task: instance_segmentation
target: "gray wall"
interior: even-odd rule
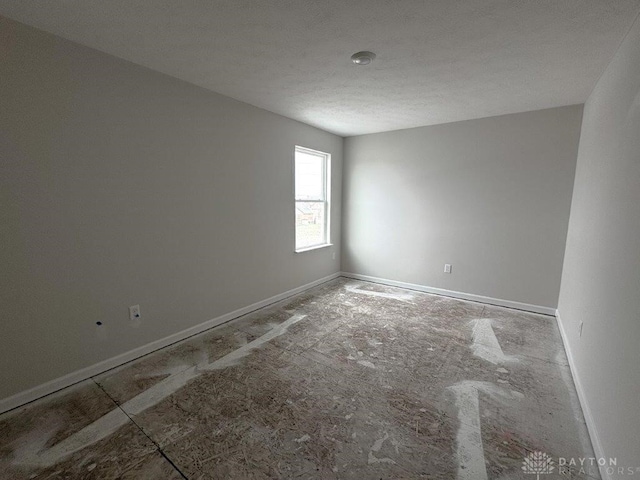
[[[2,227],[0,255],[0,314],[2,325],[0,340],[0,399],[224,314],[331,274],[340,270],[342,138],[261,110],[19,24],[0,18],[0,220]],[[296,144],[332,153],[332,247],[294,255],[293,151]],[[141,304],[143,319],[140,328],[133,328],[128,317],[128,305]]]
[[[573,106],[348,138],[345,142],[343,233],[343,271],[554,308],[557,303],[581,122],[582,106]],[[452,274],[443,274],[444,263],[453,264]]]
[[[637,21],[587,101],[585,107],[559,304],[559,314],[575,364],[574,374],[583,388],[584,397],[595,426],[602,453],[618,459],[618,465],[640,468],[640,415],[638,411],[640,396],[640,20]],[[578,334],[580,321],[584,322],[582,337]]]

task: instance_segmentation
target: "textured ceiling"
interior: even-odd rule
[[[0,0],[0,12],[8,17],[248,103],[344,136],[420,126],[584,102],[640,9],[640,0],[222,0],[56,0],[15,1]],[[378,55],[374,63],[363,68],[350,63],[350,54],[360,50],[371,50]]]

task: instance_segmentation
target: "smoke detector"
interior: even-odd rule
[[[376,57],[374,53],[367,51],[363,51],[355,53],[351,56],[352,62],[357,65],[367,65],[371,63]]]

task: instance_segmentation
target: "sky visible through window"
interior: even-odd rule
[[[323,188],[323,162],[324,158],[316,155],[298,151],[296,154],[296,200],[323,200],[324,195]]]

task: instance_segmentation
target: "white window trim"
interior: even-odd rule
[[[332,247],[334,245],[331,243],[326,243],[322,244],[318,244],[320,245],[306,247],[299,249],[295,250],[295,253],[302,253],[314,250],[316,250],[324,248]]]
[[[294,253],[301,253],[332,246],[330,226],[331,225],[330,218],[331,203],[330,199],[331,195],[331,154],[329,153],[316,150],[296,145],[294,149],[293,164],[293,170],[294,214]],[[295,154],[298,152],[306,153],[323,157],[324,158],[323,167],[323,183],[324,199],[312,200],[314,199],[297,199],[295,193]],[[296,202],[315,203],[325,203],[324,225],[325,231],[325,242],[300,248],[296,248],[295,208]]]

